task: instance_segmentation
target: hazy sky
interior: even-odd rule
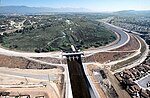
[[[1,0],[1,4],[2,6],[9,5],[22,5],[34,7],[53,7],[57,8],[64,7],[75,7],[80,8],[78,7],[90,9],[94,11],[110,11],[127,10],[150,10],[150,0]]]

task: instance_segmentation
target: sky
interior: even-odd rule
[[[2,6],[15,5],[13,6],[17,5],[21,5],[33,7],[47,7],[58,8],[65,7],[80,8],[84,8],[89,9],[93,11],[112,11],[129,10],[150,10],[150,0],[0,0],[1,2],[1,4]]]

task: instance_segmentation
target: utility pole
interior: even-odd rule
[[[48,79],[50,83],[50,77],[48,73]]]
[[[27,78],[25,77],[27,76],[24,76],[26,81],[26,84],[30,83],[29,82]]]

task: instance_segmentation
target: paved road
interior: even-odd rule
[[[138,83],[142,88],[146,89],[150,89],[148,86],[147,88],[147,84],[149,80],[150,82],[150,74],[148,75],[145,77],[144,77],[137,81],[135,82],[139,82]]]
[[[55,75],[42,74],[34,75],[36,74],[32,74],[28,73],[30,74],[26,73],[15,72],[8,70],[9,71],[5,70],[0,70],[0,73],[8,75],[16,76],[20,77],[24,77],[29,78],[43,80],[47,80],[48,81],[49,80],[54,81],[59,79],[59,76]]]

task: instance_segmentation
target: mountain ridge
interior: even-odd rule
[[[0,6],[0,14],[15,14],[13,13],[18,14],[27,14],[42,13],[57,12],[95,12],[93,11],[85,8],[81,8],[65,7],[56,8],[46,7],[30,7],[22,5],[23,6]],[[150,10],[120,10],[122,11],[109,12],[114,14],[117,15],[143,15],[148,14],[146,15],[150,14]],[[95,13],[100,13],[98,12],[97,12]]]
[[[43,7],[35,7],[21,6],[0,6],[0,13],[3,14],[15,13],[20,14],[36,13],[47,12],[90,12],[90,10],[89,9],[81,8],[75,8],[67,7],[61,8],[57,8]]]
[[[150,14],[150,10],[124,10],[120,11],[114,12],[114,14],[119,15],[145,15],[149,16]]]

